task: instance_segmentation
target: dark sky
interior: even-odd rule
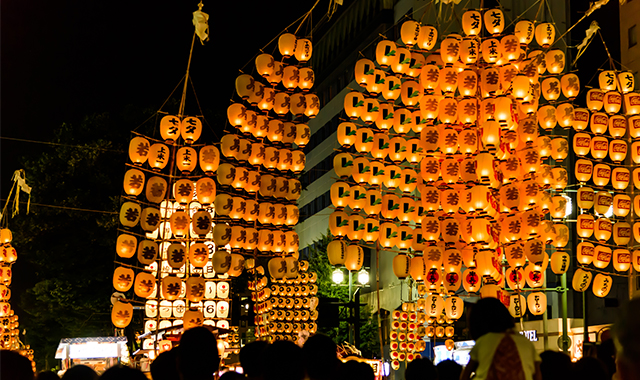
[[[113,0],[107,1],[85,0],[50,1],[42,0],[2,0],[1,8],[1,136],[46,141],[52,138],[52,131],[63,122],[76,122],[92,112],[117,112],[128,104],[159,108],[185,73],[193,29],[191,13],[197,9],[198,0]],[[203,46],[196,41],[190,73],[202,107],[219,106],[223,113],[229,103],[238,70],[277,34],[311,8],[315,0],[259,1],[232,1],[204,0],[204,11],[209,13],[210,41]],[[23,152],[46,149],[46,145],[0,140],[1,148],[0,187],[3,197],[8,194],[12,172],[20,167],[18,158]],[[128,131],[136,125],[122,125]]]

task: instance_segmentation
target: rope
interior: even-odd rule
[[[120,212],[89,209],[60,206],[43,204],[35,203],[30,203],[33,205],[43,207],[62,209],[74,211],[89,212],[101,213],[108,214],[120,214],[118,213]],[[22,201],[19,203],[28,203],[23,201]],[[0,199],[0,200],[4,201],[6,199]]]
[[[124,153],[124,151],[104,148],[84,146],[78,145],[74,145],[58,143],[32,140],[0,136],[1,139],[31,143],[43,144],[48,145],[68,147],[101,151],[106,151],[118,153]]]

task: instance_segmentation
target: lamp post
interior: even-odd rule
[[[348,320],[349,325],[348,332],[348,340],[350,344],[354,344],[355,341],[359,341],[359,334],[356,332],[359,325],[359,311],[360,303],[354,301],[354,297],[358,290],[353,291],[354,286],[357,288],[368,285],[370,277],[368,271],[365,269],[361,269],[357,274],[357,284],[353,284],[353,278],[351,269],[348,272],[348,295],[348,303],[341,305],[346,306],[350,309]],[[332,280],[336,286],[343,286],[344,278],[344,272],[338,268],[332,272]]]

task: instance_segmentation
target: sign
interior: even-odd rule
[[[104,343],[89,342],[81,344],[73,344],[69,345],[69,358],[74,359],[103,358],[119,357],[118,350],[118,343]]]
[[[537,330],[526,330],[518,332],[532,342],[534,342],[538,341],[537,332]]]

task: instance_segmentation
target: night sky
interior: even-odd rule
[[[85,1],[3,0],[1,6],[2,27],[1,40],[1,136],[50,142],[55,128],[65,122],[73,123],[94,112],[119,112],[127,104],[158,109],[184,75],[194,28],[191,21],[193,11],[197,10],[198,1],[140,0]],[[274,2],[203,0],[203,11],[209,14],[210,40],[203,46],[196,40],[190,74],[202,108],[220,108],[220,115],[225,115],[239,70],[250,60],[249,70],[254,66],[252,58],[266,44],[286,27],[312,7],[314,0],[289,0]],[[20,168],[18,158],[25,153],[47,149],[47,145],[1,140],[1,158],[0,187],[3,199],[7,196],[13,171]],[[197,113],[192,97],[186,112]],[[208,120],[211,125],[224,125],[224,120]],[[138,125],[122,125],[125,130],[133,130]]]

